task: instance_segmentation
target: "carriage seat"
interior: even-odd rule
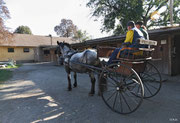
[[[155,46],[157,46],[157,41],[149,40],[138,39],[138,43],[143,46],[140,48],[131,48],[131,50],[130,50],[127,48],[129,52],[124,52],[127,54],[121,54],[117,55],[117,60],[122,60],[120,61],[129,60],[137,60],[135,61],[145,60],[152,59],[152,53],[155,49]],[[108,61],[110,56],[116,47],[106,47],[108,46],[104,47],[101,46],[97,48],[97,54],[101,61],[104,60],[104,61]]]
[[[152,53],[155,49],[155,46],[157,46],[157,41],[150,40],[138,39],[138,44],[140,47],[141,48],[136,48],[132,47],[134,48],[129,47],[123,48],[121,50],[117,56],[117,59],[120,60],[142,60],[151,59],[152,57]]]

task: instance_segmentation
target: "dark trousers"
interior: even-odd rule
[[[117,55],[121,48],[116,48],[111,55],[109,60],[108,63],[109,64],[111,64],[113,60],[116,60]]]

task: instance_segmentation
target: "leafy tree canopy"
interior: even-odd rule
[[[74,37],[77,31],[77,26],[73,24],[73,21],[69,19],[62,19],[60,24],[54,27],[54,30],[57,34],[58,35],[61,37]]]
[[[92,16],[98,17],[102,17],[103,18],[102,23],[103,21],[102,31],[106,31],[108,32],[112,30],[113,30],[115,35],[116,34],[125,33],[126,27],[126,25],[129,20],[138,21],[143,21],[144,25],[148,28],[152,27],[153,26],[166,26],[170,23],[169,8],[169,4],[168,0],[89,0],[88,4],[87,2],[87,7],[90,7],[92,10]],[[180,21],[180,1],[178,0],[174,0],[174,4],[173,10],[174,14],[173,19],[174,19],[174,23],[179,23]],[[153,21],[151,17],[153,12],[157,11],[158,12],[161,8],[161,11],[163,7],[164,9],[164,10],[160,15],[159,19],[154,20]],[[117,20],[119,21],[117,25],[115,25],[116,21]]]
[[[80,41],[81,42],[85,41],[91,38],[90,37],[89,35],[88,37],[88,33],[86,31],[78,30],[77,29],[76,35],[75,33],[74,39],[76,39]]]
[[[70,37],[74,39],[79,40],[80,42],[90,39],[90,36],[87,35],[89,34],[85,31],[83,31],[77,28],[77,27],[74,23],[73,25],[73,21],[69,19],[62,19],[60,24],[55,26],[54,29],[54,30],[57,34],[58,35],[61,37]]]
[[[12,36],[9,32],[5,25],[4,24],[5,21],[10,18],[10,15],[7,7],[6,6],[4,1],[2,0],[0,0],[0,39],[7,40],[7,38],[11,37]],[[0,42],[1,44],[1,40]]]
[[[27,34],[32,34],[32,33],[31,29],[27,26],[21,26],[17,27],[15,31],[14,32],[14,33]]]

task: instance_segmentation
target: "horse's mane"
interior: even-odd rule
[[[69,43],[63,42],[63,44],[70,48],[71,48],[71,45]]]
[[[70,44],[63,41],[64,42],[61,42],[57,41],[57,44],[62,46],[63,45],[64,46],[65,45],[70,48],[71,48],[71,45]]]

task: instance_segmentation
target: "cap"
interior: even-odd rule
[[[142,21],[138,21],[137,23],[136,21],[136,25],[143,25],[143,22]]]
[[[134,21],[129,21],[127,24],[127,26],[131,26],[134,27],[135,25]]]

